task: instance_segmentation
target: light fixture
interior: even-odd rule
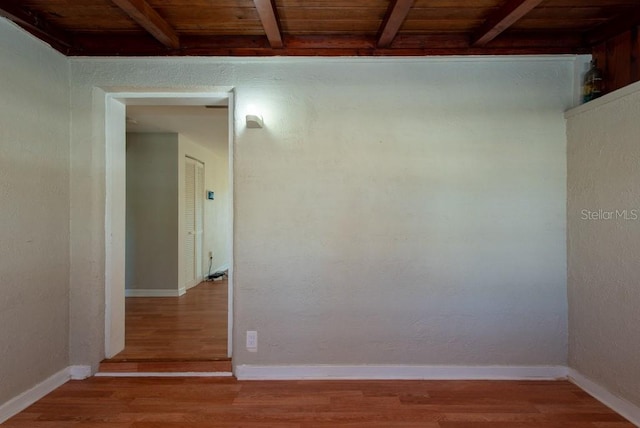
[[[249,128],[263,128],[264,124],[262,116],[250,114],[246,116],[246,127]]]

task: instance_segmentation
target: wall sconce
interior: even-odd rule
[[[246,115],[246,127],[249,128],[263,128],[264,124],[262,116],[249,114],[251,115]]]

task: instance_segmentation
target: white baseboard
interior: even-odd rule
[[[183,288],[178,289],[125,289],[125,297],[177,297],[182,296],[187,291]]]
[[[97,377],[229,377],[233,376],[233,373],[229,372],[99,372],[94,375]]]
[[[630,402],[615,395],[605,388],[573,369],[569,369],[568,377],[570,381],[578,386],[586,392],[628,420],[636,426],[640,426],[640,407]]]
[[[198,285],[203,281],[204,281],[205,277],[204,277],[196,279],[193,283],[186,285],[186,286],[179,289],[179,291],[183,291],[182,292],[181,296],[183,294],[190,289]]]
[[[0,405],[0,424],[22,411],[46,395],[62,385],[71,379],[71,372],[70,368],[66,368],[56,373],[37,385],[15,397],[4,404]]]
[[[280,365],[238,365],[235,370],[236,377],[240,380],[295,380],[306,379],[311,380],[334,379],[374,380],[387,379],[410,380],[539,380],[566,379],[568,373],[566,367],[562,366],[440,366],[418,365],[294,365],[290,366]]]
[[[69,367],[70,379],[75,380],[80,380],[88,378],[92,375],[92,371],[91,366],[86,365],[75,365]]]

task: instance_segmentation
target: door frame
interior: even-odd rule
[[[179,91],[151,92],[105,92],[105,176],[105,331],[105,358],[111,358],[124,349],[125,331],[124,307],[125,301],[125,241],[126,183],[125,179],[126,163],[126,105],[178,105],[205,106],[225,98],[228,104],[229,186],[229,237],[228,312],[227,357],[232,358],[233,340],[233,313],[234,243],[234,200],[233,147],[235,138],[234,115],[234,91],[230,90],[226,92],[183,92]]]

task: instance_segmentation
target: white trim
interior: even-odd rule
[[[227,357],[232,359],[233,350],[234,312],[234,233],[235,228],[234,223],[235,190],[234,177],[234,144],[236,132],[235,127],[235,93],[232,89],[229,93],[228,104],[228,168],[229,220],[228,229],[229,255],[228,253],[229,261],[227,279],[228,294],[227,301],[228,313],[227,350]]]
[[[640,407],[626,400],[615,395],[605,388],[574,369],[569,368],[568,376],[569,380],[599,401],[627,419],[636,426],[640,426]]]
[[[97,377],[230,377],[234,375],[230,372],[99,372],[94,375]]]
[[[0,406],[0,424],[19,413],[71,379],[71,372],[70,368],[65,368],[56,373],[33,387],[8,401]]]
[[[71,380],[82,380],[92,376],[92,371],[91,366],[87,365],[76,365],[68,367]]]
[[[184,287],[183,287],[179,290],[186,290],[182,292],[182,294],[203,282],[206,279],[203,277],[197,277],[194,283],[190,283]]]
[[[125,289],[125,297],[178,297],[184,295],[186,291],[184,287],[179,289]]]
[[[560,55],[464,55],[440,56],[419,56],[397,57],[371,56],[323,57],[306,56],[292,57],[281,56],[273,57],[216,57],[214,61],[233,64],[291,64],[346,63],[394,63],[409,64],[453,62],[517,62],[566,61],[573,61],[577,55],[573,54],[564,54]],[[115,56],[93,57],[67,57],[71,63],[102,63],[106,62],[113,63],[133,63],[140,62],[160,64],[169,62],[176,59],[171,57],[122,57]],[[212,64],[212,57],[203,57],[189,56],[180,58],[181,63],[190,64]],[[233,88],[226,86],[219,86],[219,90],[223,92]],[[190,90],[186,87],[185,91]]]
[[[105,148],[105,210],[104,214],[105,260],[105,335],[104,339],[105,357],[109,359],[124,349],[125,343],[124,325],[125,321],[124,299],[125,283],[125,227],[126,183],[125,179],[126,167],[126,126],[125,121],[126,111],[123,103],[106,94],[101,106],[104,110],[104,120],[99,122],[104,127]],[[96,111],[98,106],[94,104]]]
[[[168,90],[165,88],[157,88],[153,89],[136,87],[129,90],[122,91],[117,88],[102,88],[108,93],[128,105],[138,105],[154,106],[161,105],[165,106],[169,105],[176,106],[204,106],[212,104],[217,104],[221,101],[228,98],[229,92],[234,88],[230,86],[224,86],[209,90],[204,91],[196,89],[192,91],[188,88],[178,91]]]
[[[568,373],[566,367],[562,366],[449,366],[427,365],[295,365],[291,366],[279,365],[238,365],[235,371],[236,377],[240,380],[290,380],[311,379],[315,380],[330,379],[349,379],[368,380],[387,379],[410,380],[554,380],[566,378]]]
[[[234,116],[234,98],[233,87],[220,86],[213,88],[182,88],[178,90],[165,88],[134,88],[127,90],[117,87],[94,88],[101,93],[94,96],[96,100],[101,100],[103,105],[94,105],[94,112],[97,122],[103,122],[104,127],[95,130],[104,143],[107,156],[117,154],[109,136],[113,125],[125,126],[125,112],[115,117],[109,110],[115,101],[123,104],[152,105],[205,105],[217,102],[224,98],[228,98],[229,116],[229,153],[231,201],[231,222],[230,229],[231,239],[230,266],[228,286],[229,290],[228,339],[228,357],[232,356],[233,326],[233,192],[233,145],[235,137]],[[105,357],[109,358],[124,349],[124,285],[116,284],[115,277],[115,257],[124,261],[124,251],[116,254],[113,248],[112,237],[114,233],[122,236],[123,230],[113,230],[112,206],[109,202],[113,192],[112,175],[107,167],[104,175],[107,199],[105,201],[105,251],[107,255],[105,262]],[[186,289],[180,288],[178,295],[184,294]],[[122,149],[119,154],[124,154]]]

